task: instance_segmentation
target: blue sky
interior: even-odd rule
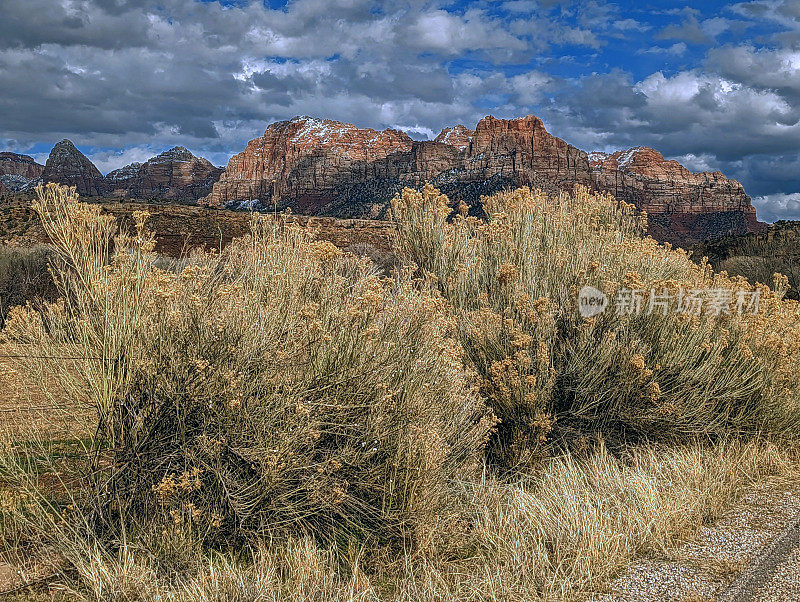
[[[763,220],[800,218],[800,0],[677,2],[532,1],[466,2],[327,0],[194,2],[190,0],[3,0],[0,38],[0,150],[26,152],[43,161],[54,142],[68,136],[105,172],[181,144],[221,165],[273,121],[304,113],[378,128],[396,127],[419,139],[434,137],[442,127],[460,122],[472,127],[486,113],[505,118],[536,113],[554,134],[587,151],[650,145],[695,170],[717,169],[743,182]]]

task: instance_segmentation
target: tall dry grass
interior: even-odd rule
[[[432,188],[404,192],[394,203],[402,265],[388,278],[367,259],[358,259],[314,238],[314,232],[273,218],[256,218],[251,233],[220,255],[199,254],[168,266],[154,256],[144,214],[139,214],[136,236],[123,236],[97,206],[83,205],[72,190],[51,185],[40,190],[36,208],[59,254],[52,268],[63,298],[40,311],[13,309],[2,336],[35,351],[16,367],[33,378],[55,378],[72,403],[95,409],[88,433],[68,458],[37,432],[0,437],[0,539],[45,555],[70,595],[83,600],[573,600],[598,590],[637,556],[662,553],[723,511],[753,482],[769,478],[790,482],[796,475],[798,305],[782,301],[779,292],[763,290],[762,315],[683,318],[670,315],[579,317],[574,303],[578,287],[590,283],[612,295],[622,286],[744,286],[642,236],[644,222],[629,207],[583,190],[555,199],[525,189],[485,199],[488,221],[449,216],[448,200]]]
[[[616,457],[601,446],[585,456],[568,455],[543,461],[540,473],[511,480],[485,475],[482,479],[459,482],[452,492],[451,507],[463,523],[460,530],[447,529],[425,554],[402,552],[375,557],[364,546],[342,550],[305,537],[262,542],[236,552],[210,553],[182,530],[129,533],[123,545],[111,546],[90,530],[74,530],[70,521],[48,525],[56,535],[49,543],[57,553],[60,587],[79,600],[138,602],[236,600],[390,600],[395,601],[516,600],[581,600],[601,590],[635,558],[669,553],[674,546],[719,516],[755,484],[771,478],[775,486],[796,485],[797,455],[771,444],[734,442],[713,446],[693,444],[660,448],[649,446],[633,448],[625,458]]]

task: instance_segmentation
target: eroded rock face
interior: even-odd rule
[[[56,144],[51,151],[42,174],[43,182],[53,182],[76,187],[78,194],[85,196],[103,196],[106,190],[104,177],[90,160],[74,146],[72,142],[66,139]]]
[[[693,173],[676,161],[667,160],[656,150],[645,147],[635,147],[630,149],[613,153],[591,153],[590,158],[593,178],[597,189],[613,194],[616,198],[632,203],[649,214],[651,233],[662,239],[683,242],[687,240],[698,241],[710,237],[759,231],[764,226],[758,223],[754,208],[742,185],[737,181],[726,177],[720,172]]]
[[[570,190],[577,184],[612,193],[648,212],[654,236],[681,243],[713,236],[758,230],[754,209],[740,184],[718,172],[694,174],[675,161],[666,161],[658,152],[643,147],[612,154],[594,153],[590,156],[547,132],[541,120],[534,116],[515,119],[497,119],[490,116],[481,120],[473,131],[461,125],[444,129],[434,141],[418,142],[395,130],[375,131],[333,121],[300,117],[270,125],[263,136],[250,142],[244,152],[232,157],[225,172],[203,203],[223,207],[269,209],[291,208],[297,213],[363,218],[384,218],[390,199],[405,186],[420,186],[429,180],[455,201],[462,200],[478,208],[480,196],[523,185],[541,188],[551,193]]]
[[[444,129],[434,141],[418,142],[395,130],[376,131],[338,122],[300,117],[270,125],[262,137],[251,141],[244,152],[232,158],[225,172],[205,202],[217,206],[252,206],[255,201],[261,206],[291,207],[295,212],[351,217],[382,217],[390,199],[404,186],[418,186],[429,180],[456,199],[476,201],[481,194],[489,194],[503,187],[528,184],[553,189],[571,188],[576,183],[590,184],[591,177],[586,154],[549,134],[539,118],[532,116],[520,119],[505,120],[488,117],[480,121],[474,132],[462,126]]]
[[[185,148],[179,146],[164,152],[142,164],[134,163],[109,173],[106,177],[108,195],[141,199],[168,199],[188,202],[196,200],[209,194],[213,185],[219,178],[223,171],[205,159],[197,157]]]
[[[232,157],[224,173],[213,189],[206,202],[211,205],[220,206],[257,200],[264,204],[291,205],[300,212],[316,213],[335,196],[334,190],[343,183],[379,178],[384,174],[370,166],[392,154],[410,151],[413,143],[410,137],[396,130],[388,129],[381,132],[335,121],[315,119],[308,117],[296,117],[291,120],[271,124],[262,137],[250,141],[244,151]]]
[[[40,177],[45,167],[35,162],[32,157],[10,152],[0,152],[0,176],[7,175],[14,175],[23,177],[29,180],[34,180]]]
[[[463,125],[459,124],[453,127],[445,127],[433,141],[446,144],[456,147],[459,151],[466,149],[476,132],[467,128]]]
[[[467,179],[473,181],[500,177],[517,185],[537,186],[549,190],[571,190],[575,184],[591,185],[591,174],[586,153],[549,134],[540,118],[533,116],[507,120],[489,116],[480,121],[467,151],[466,166]]]

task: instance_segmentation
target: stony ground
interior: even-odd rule
[[[797,602],[800,598],[800,541],[797,541],[794,550],[786,560],[778,566],[777,570],[771,579],[761,587],[752,592],[751,600],[768,600],[772,602]]]
[[[792,532],[800,515],[800,488],[770,482],[759,485],[718,522],[703,528],[696,537],[665,557],[648,559],[637,562],[626,573],[610,584],[607,592],[597,594],[591,598],[592,602],[698,602],[718,600],[742,601],[747,600],[800,600],[800,539],[792,541],[786,551],[788,557],[780,563],[777,573],[757,569],[764,564],[764,552],[777,540]],[[755,580],[749,577],[752,573],[758,575]]]

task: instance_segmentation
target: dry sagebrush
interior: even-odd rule
[[[448,199],[429,185],[421,191],[406,189],[392,204],[399,231],[399,250],[404,259],[415,264],[452,304],[469,366],[478,373],[481,391],[502,421],[490,447],[491,456],[505,466],[529,461],[547,449],[547,441],[575,442],[598,431],[614,442],[643,438],[680,439],[761,433],[792,438],[800,425],[800,312],[796,303],[781,301],[782,290],[763,288],[759,316],[677,314],[672,308],[648,313],[646,303],[641,314],[617,316],[613,310],[591,319],[582,319],[577,312],[577,292],[585,284],[603,290],[612,301],[622,287],[677,295],[680,289],[752,290],[746,281],[713,274],[707,264],[695,265],[684,252],[643,237],[647,222],[633,207],[579,187],[571,194],[554,198],[525,188],[483,199],[488,221],[458,215],[451,221]]]
[[[440,300],[400,273],[393,281],[377,275],[369,262],[345,256],[330,243],[314,241],[313,232],[268,218],[255,218],[251,235],[233,244],[222,257],[199,256],[178,272],[158,269],[141,214],[136,238],[115,235],[115,223],[97,207],[80,203],[72,190],[50,185],[40,191],[36,208],[59,253],[58,279],[65,300],[50,307],[44,322],[27,309],[13,312],[5,336],[28,344],[38,358],[76,357],[69,370],[57,359],[33,359],[36,371],[57,373],[70,395],[97,410],[96,436],[87,446],[93,458],[89,490],[94,497],[91,520],[104,525],[118,516],[134,519],[161,517],[168,528],[189,529],[205,542],[224,543],[303,532],[329,542],[345,542],[351,538],[425,544],[438,520],[446,520],[448,492],[454,480],[475,474],[492,420],[476,392],[467,388],[452,325]]]
[[[17,439],[0,448],[0,536],[33,531],[57,554],[61,581],[78,599],[128,601],[205,600],[579,600],[602,586],[638,554],[665,551],[719,513],[754,482],[774,475],[789,480],[797,470],[792,451],[760,441],[700,444],[695,439],[761,432],[789,438],[797,425],[797,307],[765,289],[761,316],[686,319],[667,316],[579,318],[573,303],[579,286],[590,283],[612,295],[620,286],[743,285],[691,263],[686,256],[641,237],[645,223],[630,207],[584,191],[554,199],[524,189],[485,200],[488,222],[459,217],[449,223],[448,201],[432,188],[406,192],[394,202],[402,257],[420,267],[417,281],[408,269],[385,279],[369,264],[314,239],[313,232],[272,219],[255,219],[251,235],[234,243],[221,257],[199,254],[172,265],[154,257],[143,214],[136,237],[116,236],[114,222],[64,188],[41,189],[37,209],[60,254],[53,270],[64,297],[43,315],[23,308],[13,311],[4,335],[36,357],[18,368],[57,377],[70,401],[95,408],[94,436],[84,442],[85,462],[56,459],[47,441],[27,454]],[[540,459],[529,474],[478,472],[494,419],[479,397],[485,397],[503,421],[488,447],[490,458],[507,467]],[[548,459],[555,441],[568,443],[575,452]],[[620,445],[634,439],[668,439],[669,445]]]

